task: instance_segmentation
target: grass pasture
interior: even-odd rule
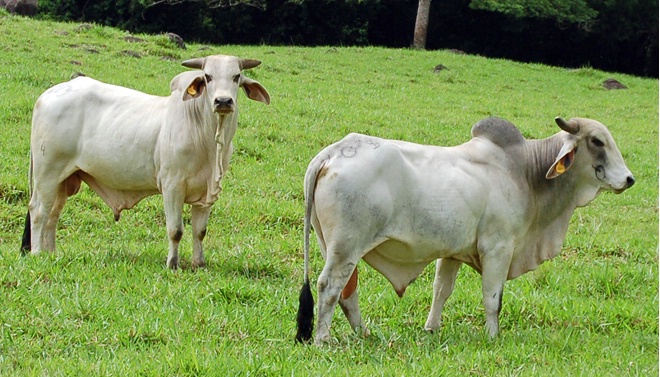
[[[240,46],[204,46],[190,43],[187,50],[179,50],[164,36],[138,35],[144,42],[127,42],[123,31],[103,27],[32,20],[0,13],[0,236],[0,375],[33,376],[328,376],[413,376],[438,375],[515,376],[656,376],[658,370],[658,81],[585,68],[567,69],[436,51],[372,48]],[[368,339],[353,335],[340,309],[335,312],[334,343],[321,348],[294,345],[297,297],[302,279],[303,174],[310,159],[322,148],[353,131],[429,144],[454,145],[468,140],[471,124],[488,115],[502,116],[517,124],[526,137],[541,138],[557,132],[554,116],[594,118],[608,125],[638,183],[621,195],[606,193],[574,214],[561,256],[506,284],[499,338],[490,342],[485,334],[479,275],[464,266],[443,314],[442,333],[428,334],[422,330],[431,302],[433,266],[429,266],[400,300],[384,278],[365,264],[361,265],[360,304],[372,334]],[[231,168],[213,211],[205,244],[208,268],[194,272],[188,269],[192,246],[189,222],[180,249],[183,268],[174,273],[166,268],[167,242],[161,197],[147,198],[115,223],[111,211],[86,186],[66,204],[58,229],[58,251],[22,258],[18,250],[29,198],[27,176],[32,105],[43,91],[79,71],[100,80],[160,95],[169,95],[169,80],[183,70],[180,60],[220,53],[262,60],[262,65],[246,73],[269,89],[273,102],[268,107],[240,95],[241,116]],[[629,89],[606,91],[600,83],[613,76]],[[323,264],[315,244],[312,251],[313,279],[317,279]],[[436,64],[448,67],[435,74]]]

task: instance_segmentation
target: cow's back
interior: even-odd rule
[[[33,112],[31,141],[33,158],[38,166],[61,169],[63,177],[77,170],[81,170],[114,187],[141,189],[154,186],[154,152],[168,97],[153,96],[130,89],[103,83],[87,77],[79,77],[50,88],[39,97]]]
[[[129,88],[103,83],[88,77],[81,76],[67,82],[61,83],[50,88],[39,97],[34,107],[33,120],[33,127],[45,127],[52,126],[63,127],[67,124],[91,127],[97,124],[102,126],[113,121],[123,121],[127,118],[136,117],[138,112],[144,112],[153,117],[155,113],[162,113],[162,107],[166,98],[149,95]],[[159,107],[161,111],[156,111]],[[59,131],[63,131],[60,127]]]

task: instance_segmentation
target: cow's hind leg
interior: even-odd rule
[[[353,330],[357,332],[361,332],[361,335],[368,336],[369,332],[361,317],[359,305],[359,301],[357,287],[358,278],[357,267],[353,272],[349,280],[349,282],[342,292],[339,299],[339,304]],[[344,296],[348,294],[348,298]]]
[[[441,325],[441,318],[444,305],[446,301],[453,291],[457,274],[463,262],[451,259],[438,259],[436,263],[436,270],[435,279],[433,285],[433,296],[431,308],[425,325],[425,329],[432,332],[438,330]]]
[[[207,225],[211,210],[211,207],[192,206],[191,211],[191,217],[193,237],[193,248],[192,269],[206,266],[203,250],[203,239],[205,238],[207,230]]]
[[[351,276],[358,261],[340,257],[329,250],[327,261],[317,283],[318,293],[318,319],[316,335],[316,344],[328,342],[330,339],[330,329],[334,310],[340,298],[340,294]],[[354,293],[343,303],[347,305],[350,311],[357,309],[356,313],[359,313],[357,298],[357,294]],[[356,321],[355,317],[351,316],[348,321]]]
[[[56,247],[55,236],[58,220],[67,198],[66,181],[56,185],[54,189],[48,189],[44,187],[40,187],[34,191],[30,204],[30,209],[32,224],[31,239],[32,253],[36,254],[42,251],[54,251]]]

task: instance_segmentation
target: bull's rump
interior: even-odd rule
[[[155,163],[155,149],[167,98],[153,96],[129,89],[103,83],[84,77],[80,77],[71,81],[54,86],[40,96],[35,106],[32,123],[31,145],[36,178],[55,175],[61,181],[80,169],[108,188],[126,190],[156,190]]]
[[[470,263],[477,254],[477,240],[481,222],[486,212],[491,193],[487,176],[476,174],[466,164],[467,159],[461,147],[443,148],[377,138],[356,134],[352,134],[319,153],[318,157],[326,159],[318,175],[314,197],[314,212],[312,218],[328,248],[349,243],[362,256],[374,252],[364,259],[371,263],[376,258],[393,265],[423,266],[440,257],[454,257]]]

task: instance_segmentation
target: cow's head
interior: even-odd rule
[[[601,190],[609,190],[618,194],[632,186],[635,182],[633,175],[627,167],[619,150],[609,130],[601,123],[592,119],[574,118],[568,121],[558,117],[555,120],[559,127],[568,133],[564,139],[562,147],[555,161],[546,174],[546,178],[551,179],[559,176],[571,168],[579,170],[579,174],[590,181]]]
[[[238,87],[243,88],[248,98],[268,104],[270,103],[270,96],[264,87],[258,82],[243,75],[241,71],[258,66],[261,62],[257,60],[245,59],[240,59],[234,56],[214,55],[204,58],[197,58],[184,61],[182,65],[189,68],[200,69],[199,73],[187,82],[181,83],[185,86],[183,97],[184,101],[205,96],[209,101],[214,111],[221,115],[226,115],[235,111],[236,107]]]

